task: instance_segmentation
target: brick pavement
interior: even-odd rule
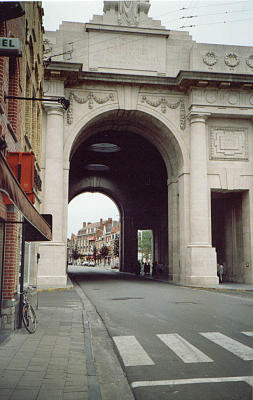
[[[38,296],[39,308],[36,312],[38,317],[38,328],[34,334],[30,334],[23,328],[17,331],[0,345],[0,399],[5,400],[83,400],[88,399],[88,384],[82,313],[83,307],[80,299],[74,289],[66,290],[41,292]]]

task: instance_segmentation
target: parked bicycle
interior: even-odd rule
[[[23,298],[22,315],[22,319],[25,327],[28,332],[32,334],[36,331],[37,323],[37,319],[36,314],[32,306],[29,301],[29,299],[33,290],[33,288],[29,286],[23,292]]]

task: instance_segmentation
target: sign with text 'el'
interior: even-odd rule
[[[0,56],[22,56],[21,41],[19,38],[1,37],[0,38]]]

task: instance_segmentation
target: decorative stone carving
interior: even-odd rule
[[[209,148],[210,152],[210,160],[248,160],[248,137],[246,128],[220,127],[210,127],[209,136],[210,142],[209,140],[210,146]]]
[[[153,107],[157,107],[161,106],[161,109],[162,113],[166,113],[167,109],[168,108],[173,109],[177,109],[180,105],[180,127],[183,131],[184,130],[186,126],[186,120],[185,105],[184,100],[185,99],[181,98],[175,103],[169,103],[168,99],[164,97],[157,97],[142,95],[141,97],[141,101],[142,103],[146,103],[151,106]]]
[[[240,61],[238,56],[236,55],[238,54],[232,53],[227,53],[226,55],[225,53],[224,61],[227,66],[232,67],[236,67],[239,63]]]
[[[246,64],[251,68],[253,68],[253,54],[251,54],[246,60]]]
[[[202,60],[203,58],[203,61],[206,65],[211,66],[215,65],[218,61],[218,60],[214,52],[212,51],[208,51],[208,52],[204,54]]]
[[[52,43],[50,43],[49,39],[45,38],[43,41],[43,58],[48,58],[52,51]]]
[[[93,110],[94,106],[94,102],[98,104],[104,104],[108,102],[108,101],[112,101],[111,102],[115,100],[115,95],[113,92],[107,93],[103,93],[103,94],[95,92],[89,91],[88,94],[83,97],[79,97],[75,92],[71,92],[69,96],[70,105],[67,111],[67,122],[68,124],[72,124],[73,120],[73,101],[75,100],[77,103],[82,104],[88,103],[88,108]]]
[[[207,90],[206,93],[206,101],[211,104],[215,103],[217,100],[218,95],[218,91],[216,90]]]
[[[139,20],[139,14],[138,5],[137,1],[119,1],[118,4],[118,19],[119,25],[136,26],[138,26]]]

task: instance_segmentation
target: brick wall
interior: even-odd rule
[[[3,291],[3,300],[12,300],[17,289],[17,277],[18,273],[17,269],[19,258],[19,239],[18,241],[20,225],[18,224],[6,224],[5,249],[4,268]],[[17,212],[8,210],[7,215],[8,221],[18,221],[19,216]]]

